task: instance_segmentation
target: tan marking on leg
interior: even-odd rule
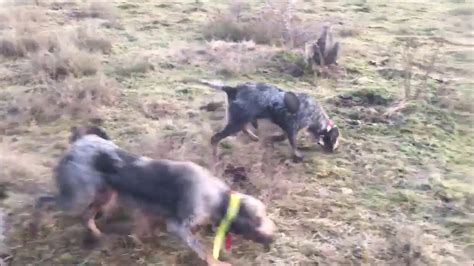
[[[91,232],[95,238],[100,238],[102,235],[101,231],[98,229],[96,224],[94,218],[90,218],[87,222],[87,226],[88,228]]]
[[[103,205],[102,210],[106,218],[110,216],[111,214],[116,208],[118,204],[118,194],[116,191],[112,190],[110,190],[110,196],[108,197],[108,201]]]

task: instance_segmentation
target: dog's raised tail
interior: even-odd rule
[[[226,87],[230,87],[225,85],[222,82],[218,81],[210,81],[203,79],[198,79],[197,82],[203,85],[205,85],[212,88],[220,90],[224,90]]]
[[[224,91],[227,95],[230,101],[234,100],[236,96],[237,92],[237,88],[232,86],[224,85],[222,82],[218,81],[210,81],[202,79],[200,79],[196,81],[203,85],[209,86],[209,87],[220,90]]]

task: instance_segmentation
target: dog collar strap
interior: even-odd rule
[[[226,214],[224,218],[220,223],[215,236],[214,240],[213,255],[214,259],[218,259],[220,251],[224,241],[225,236],[232,222],[235,218],[240,208],[240,197],[235,193],[231,191],[229,199],[229,203]]]

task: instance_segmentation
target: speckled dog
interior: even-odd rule
[[[296,93],[285,91],[272,85],[263,83],[245,83],[232,87],[215,82],[211,82],[204,80],[199,80],[200,83],[226,92],[228,104],[227,113],[227,124],[223,130],[215,134],[211,139],[214,155],[216,156],[218,143],[223,139],[242,130],[254,140],[258,140],[258,137],[249,130],[249,124],[257,125],[257,119],[268,119],[282,129],[285,134],[271,137],[273,141],[282,141],[288,138],[292,149],[295,161],[300,161],[304,158],[296,146],[296,139],[299,131],[306,128],[314,137],[318,144],[322,138],[324,148],[329,151],[334,151],[338,146],[339,130],[328,116],[320,104],[315,101],[306,93]]]
[[[104,151],[96,157],[96,168],[104,173],[105,180],[118,194],[119,202],[125,202],[131,207],[139,211],[149,219],[157,218],[164,220],[168,231],[179,238],[210,265],[228,265],[214,259],[211,254],[202,245],[195,234],[198,229],[208,224],[219,225],[225,218],[229,203],[231,193],[240,198],[240,207],[236,217],[231,222],[229,232],[240,235],[249,240],[266,245],[270,244],[273,240],[275,229],[274,223],[268,218],[264,204],[259,200],[251,196],[231,191],[225,183],[197,164],[187,161],[155,160],[121,151],[117,154],[120,160],[114,159],[112,155],[116,155],[115,151]],[[145,221],[141,226],[149,226],[152,224]],[[120,166],[122,161],[124,165]]]
[[[45,206],[52,204],[58,206],[64,211],[74,216],[80,216],[84,225],[88,229],[88,234],[86,239],[88,244],[93,243],[101,237],[102,233],[96,226],[95,219],[98,213],[105,211],[114,205],[117,196],[115,192],[107,186],[101,173],[96,170],[93,166],[94,155],[101,151],[108,152],[117,159],[116,153],[119,147],[110,141],[105,131],[97,127],[73,127],[71,131],[70,141],[71,145],[59,161],[53,172],[58,190],[58,194],[53,196],[44,196],[39,198],[36,203],[33,223],[30,225],[34,234],[37,231],[42,212]]]

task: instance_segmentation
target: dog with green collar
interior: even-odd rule
[[[146,158],[123,151],[117,154],[101,153],[95,160],[95,166],[98,171],[103,173],[106,183],[118,193],[118,198],[132,203],[134,207],[151,217],[157,217],[166,221],[167,231],[180,239],[210,265],[225,265],[225,263],[218,261],[219,253],[226,235],[234,234],[268,247],[274,240],[275,226],[273,222],[267,215],[265,205],[259,200],[252,196],[232,191],[222,180],[214,176],[206,169],[194,163],[187,161],[157,160]],[[213,252],[208,252],[197,238],[196,232],[201,228],[210,224],[218,227]],[[122,164],[116,164],[115,155],[122,157]]]

